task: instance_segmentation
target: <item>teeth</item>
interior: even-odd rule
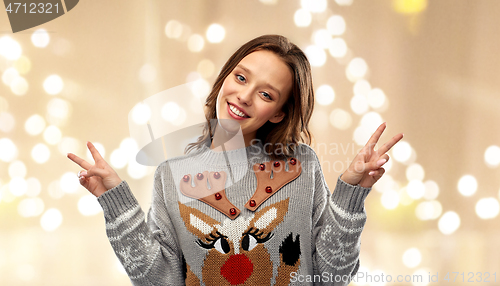
[[[229,103],[230,110],[237,115],[241,117],[245,117],[245,114],[240,111],[236,108],[230,104]]]

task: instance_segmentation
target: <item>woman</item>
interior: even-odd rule
[[[93,166],[72,153],[67,156],[84,169],[79,175],[81,184],[97,197],[104,211],[108,237],[134,285],[282,285],[312,283],[335,285],[347,285],[359,267],[359,240],[366,219],[364,200],[373,185],[384,173],[383,166],[390,157],[385,153],[404,136],[400,133],[375,151],[374,147],[387,125],[382,124],[338,180],[333,194],[328,190],[317,156],[309,146],[311,136],[308,126],[313,108],[314,98],[310,65],[303,52],[283,36],[265,35],[252,40],[240,47],[229,59],[222,69],[206,101],[207,126],[204,133],[195,144],[189,145],[189,154],[165,161],[156,169],[152,203],[146,224],[144,215],[128,186],[104,160],[91,143],[87,144],[96,162]],[[246,147],[231,147],[230,140],[240,129]],[[232,157],[232,165],[228,168],[225,157]],[[225,152],[219,152],[223,143],[226,147]],[[215,118],[218,124],[210,124]]]

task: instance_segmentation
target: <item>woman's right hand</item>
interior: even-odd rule
[[[122,181],[117,174],[101,156],[99,152],[91,142],[87,142],[87,146],[90,151],[95,162],[94,166],[81,158],[69,152],[66,156],[85,170],[79,172],[79,176],[80,184],[86,188],[90,192],[97,197],[98,197],[108,190],[113,188],[120,184]]]

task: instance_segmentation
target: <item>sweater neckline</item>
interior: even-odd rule
[[[231,165],[238,164],[248,164],[253,158],[258,157],[264,157],[265,154],[263,146],[260,141],[255,144],[248,146],[230,150],[220,151],[215,151],[210,148],[211,142],[209,141],[201,146],[199,155],[197,157],[203,161],[213,163],[209,165],[220,163],[218,162],[224,162],[229,161]]]

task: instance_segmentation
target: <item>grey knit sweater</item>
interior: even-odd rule
[[[347,285],[350,277],[354,277],[359,267],[360,236],[366,220],[364,201],[371,189],[350,185],[339,179],[332,195],[328,189],[316,153],[306,144],[299,144],[293,157],[275,164],[264,152],[261,143],[244,148],[223,152],[215,152],[206,146],[187,155],[167,160],[158,166],[155,173],[151,207],[146,218],[125,180],[98,198],[105,215],[107,235],[114,250],[134,285]]]

